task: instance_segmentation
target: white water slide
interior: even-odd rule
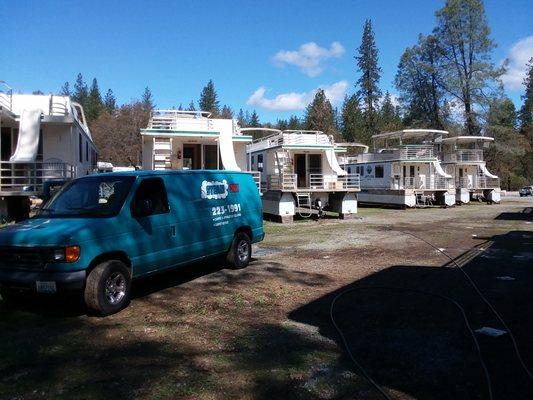
[[[20,120],[18,140],[15,152],[10,158],[10,162],[34,162],[36,158],[38,149],[40,126],[40,122],[42,111],[38,109],[31,110],[23,110]]]
[[[341,168],[338,162],[334,149],[330,149],[326,150],[326,156],[327,160],[331,167],[334,172],[339,176],[347,175],[347,172]]]
[[[223,166],[225,170],[236,171],[241,171],[236,162],[235,153],[233,145],[233,136],[231,130],[221,130],[219,137],[219,143],[220,155]]]
[[[481,164],[480,167],[480,168],[485,176],[490,178],[494,178],[495,179],[499,177],[495,175],[491,173],[490,173],[485,164]]]

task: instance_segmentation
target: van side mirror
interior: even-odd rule
[[[144,199],[140,200],[135,203],[134,214],[135,217],[144,217],[152,214],[154,209],[152,201],[149,199]]]

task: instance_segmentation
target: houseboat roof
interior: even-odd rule
[[[370,146],[361,143],[353,142],[339,142],[335,143],[336,148],[337,147],[344,148],[352,147],[361,148],[363,149],[363,153],[368,153],[369,147]]]
[[[377,134],[372,136],[372,140],[385,139],[400,139],[430,136],[446,135],[450,132],[444,130],[428,129],[406,129],[402,130]]]
[[[460,142],[465,143],[481,141],[490,142],[494,141],[494,137],[482,136],[457,136],[453,137],[445,138],[438,140],[438,142],[443,143],[449,144],[450,143],[456,143]]]

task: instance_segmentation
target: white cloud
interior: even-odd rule
[[[529,36],[520,40],[511,47],[508,58],[508,70],[502,77],[502,81],[507,89],[514,91],[523,89],[523,83],[526,73],[526,65],[531,57],[533,57],[533,36]]]
[[[265,97],[267,89],[263,86],[259,87],[250,97],[247,101],[246,105],[262,108],[271,111],[292,111],[303,110],[313,99],[318,89],[323,89],[327,97],[333,105],[337,105],[343,100],[349,85],[347,81],[343,80],[330,85],[323,85],[318,88],[308,92],[293,92],[281,94],[271,99]]]
[[[273,56],[273,61],[276,66],[283,67],[286,65],[294,65],[300,68],[302,72],[311,77],[315,77],[322,73],[324,69],[323,62],[330,58],[340,58],[345,52],[344,47],[338,42],[333,42],[329,49],[318,46],[315,42],[310,42],[301,45],[298,50],[291,51],[285,50],[281,50]]]

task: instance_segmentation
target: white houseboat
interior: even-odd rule
[[[8,85],[0,81],[0,157],[0,219],[12,219],[19,220],[27,217],[29,209],[29,197],[43,195],[43,183],[48,180],[65,180],[92,173],[97,164],[97,151],[86,123],[83,108],[67,96],[23,94],[15,94]]]
[[[358,196],[360,203],[389,205],[403,207],[412,207],[424,205],[438,205],[451,206],[455,204],[455,193],[453,177],[444,171],[440,163],[434,148],[434,139],[447,135],[446,131],[426,129],[408,129],[399,131],[378,134],[372,136],[374,152],[364,152],[356,157],[344,162],[343,167],[347,172],[361,174],[361,191]]]
[[[474,199],[479,200],[485,200],[491,202],[500,202],[500,181],[498,176],[494,175],[487,169],[483,154],[483,149],[488,147],[495,138],[480,136],[456,136],[458,137],[440,138],[436,140],[436,145],[440,155],[441,163],[446,172],[454,177],[457,204],[466,203]]]
[[[310,216],[315,208],[320,216],[324,210],[338,213],[340,218],[353,217],[357,211],[357,199],[356,194],[359,190],[359,175],[349,174],[340,167],[336,154],[337,147],[332,137],[318,131],[281,131],[273,129],[255,128],[245,128],[240,131],[266,131],[267,135],[255,140],[247,146],[248,161],[250,170],[260,172],[264,213],[284,222],[292,221],[297,211],[304,218]]]
[[[237,121],[233,119],[212,118],[208,111],[153,110],[147,129],[141,129],[142,145],[142,169],[155,170],[205,169],[247,171],[246,144],[252,142],[252,137],[242,134]],[[254,179],[259,183],[259,174],[254,174]]]

